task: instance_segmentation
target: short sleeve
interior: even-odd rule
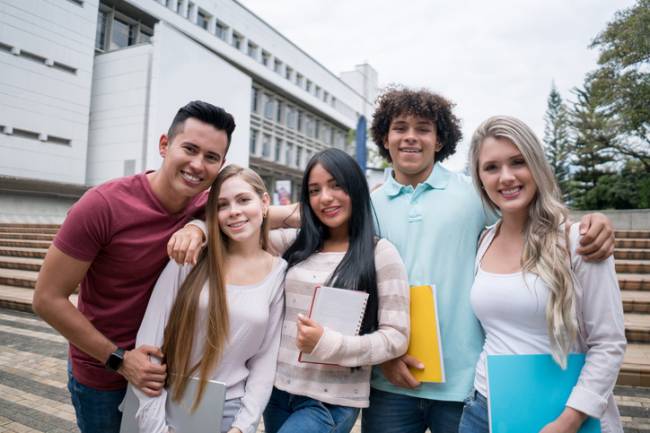
[[[85,261],[92,261],[103,246],[109,243],[111,238],[111,209],[103,195],[96,189],[90,189],[70,209],[66,218],[53,242],[56,247],[66,254],[78,260]]]

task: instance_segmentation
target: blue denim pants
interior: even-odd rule
[[[459,433],[489,433],[489,425],[487,400],[483,395],[476,391],[473,392],[473,393],[465,402],[459,428]]]
[[[124,398],[126,389],[111,391],[98,390],[84,385],[80,383],[73,377],[70,365],[68,368],[68,389],[70,393],[73,406],[75,410],[77,420],[77,424],[81,433],[119,433],[122,416],[122,412],[117,409]]]
[[[264,412],[264,425],[266,433],[349,433],[353,427],[359,412],[358,408],[328,404],[308,397],[291,394],[274,387],[270,400]]]
[[[378,390],[371,387],[370,407],[363,410],[362,421],[362,433],[423,433],[429,428],[431,433],[457,433],[463,406],[463,402],[432,400]]]

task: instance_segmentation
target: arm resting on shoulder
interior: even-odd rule
[[[613,255],[615,244],[614,228],[610,219],[602,213],[592,213],[583,216],[580,223],[580,246],[577,250],[577,253],[583,256],[586,261],[602,261]]]

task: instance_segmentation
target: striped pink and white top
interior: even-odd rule
[[[377,274],[379,305],[378,317],[379,327],[375,332],[359,336],[345,336],[327,328],[312,353],[324,362],[331,365],[298,362],[299,352],[295,343],[297,327],[296,318],[299,313],[307,315],[316,285],[324,284],[346,253],[316,253],[303,262],[292,267],[286,274],[285,287],[285,310],[275,382],[277,388],[293,394],[307,396],[329,404],[363,408],[369,405],[371,366],[403,355],[408,348],[409,325],[409,287],[405,267],[395,247],[385,239],[380,239],[375,247],[375,265]],[[271,244],[278,254],[284,252],[296,237],[296,229],[283,229],[271,231]],[[349,367],[362,367],[353,370]]]

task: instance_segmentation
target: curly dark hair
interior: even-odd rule
[[[400,115],[413,115],[432,121],[436,128],[436,134],[442,148],[435,153],[435,161],[441,161],[454,154],[458,143],[462,138],[462,133],[460,127],[460,121],[452,112],[454,104],[442,96],[425,89],[415,90],[403,87],[390,87],[376,99],[377,107],[374,113],[373,120],[370,131],[373,139],[381,155],[390,162],[392,162],[389,152],[384,146],[389,130],[391,122]]]

